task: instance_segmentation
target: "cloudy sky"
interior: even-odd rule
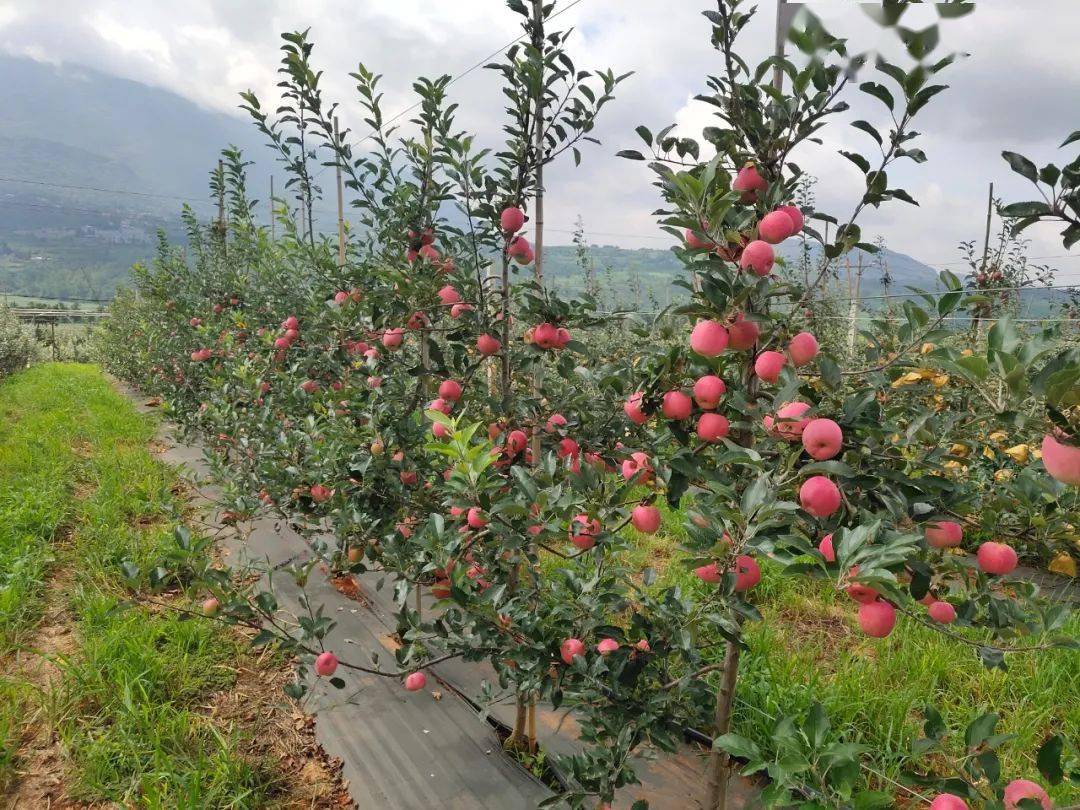
[[[459,74],[518,36],[517,19],[500,0],[186,0],[183,4],[161,0],[0,0],[0,51],[58,63],[78,64],[172,90],[206,107],[236,113],[237,91],[252,87],[265,99],[273,98],[279,32],[310,27],[329,96],[343,101],[342,118],[356,133],[365,132],[347,74],[361,61],[384,76],[385,110],[391,114],[413,103],[408,90],[414,75]],[[897,202],[861,220],[866,237],[884,236],[890,247],[934,265],[957,261],[957,242],[981,236],[988,182],[1009,200],[1030,198],[1030,191],[999,157],[1002,149],[1021,151],[1040,163],[1067,158],[1055,147],[1080,124],[1080,51],[1074,46],[1080,11],[1075,0],[980,0],[975,14],[943,24],[943,48],[971,54],[944,77],[953,89],[937,98],[918,121],[929,163],[897,170],[889,181],[906,187],[922,204],[916,208]],[[642,122],[655,130],[676,121],[687,135],[710,123],[709,109],[691,99],[720,66],[700,13],[712,0],[578,0],[560,0],[559,26],[576,28],[572,51],[579,67],[607,67],[636,73],[621,88],[598,129],[603,146],[586,149],[582,168],[565,165],[549,173],[549,217],[553,241],[566,241],[579,214],[594,242],[663,248],[671,240],[657,231],[651,212],[658,204],[646,167],[613,157],[617,150],[637,146],[633,128]],[[828,131],[826,148],[810,147],[797,161],[821,180],[816,191],[819,207],[838,214],[849,208],[859,189],[857,170],[836,154],[836,148],[866,148],[869,138],[841,123]],[[458,123],[491,142],[497,137],[502,105],[493,73],[476,69],[454,84],[451,95],[462,104]],[[894,44],[849,0],[815,0],[808,4],[836,34],[851,37],[852,49],[896,51]],[[1032,254],[1059,268],[1062,280],[1080,280],[1080,252],[1067,259],[1054,230],[1031,231]],[[756,60],[770,51],[776,0],[760,0],[760,15],[744,34],[743,55]],[[880,113],[852,93],[853,116],[880,122]],[[917,29],[937,18],[931,8],[915,8],[906,19]]]

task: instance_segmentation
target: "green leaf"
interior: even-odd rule
[[[1037,168],[1033,162],[1027,158],[1017,153],[1009,151],[1003,151],[1002,156],[1009,164],[1013,171],[1025,177],[1035,183],[1038,181],[1038,172]]]
[[[895,101],[892,95],[887,88],[878,83],[872,82],[863,82],[858,89],[881,100],[890,110],[894,110],[895,106]]]
[[[1080,140],[1080,129],[1070,134],[1061,145],[1060,149],[1072,143]]]
[[[1058,785],[1063,780],[1063,770],[1061,761],[1064,744],[1064,738],[1059,734],[1055,734],[1046,740],[1039,749],[1036,756],[1037,767],[1045,779],[1052,785]]]
[[[646,157],[636,150],[622,150],[616,153],[616,156],[622,158],[640,161],[646,160]]]
[[[864,174],[871,172],[871,167],[869,161],[863,156],[857,153],[840,150],[840,154],[842,155],[859,167]]]
[[[1047,215],[1051,213],[1051,209],[1045,202],[1039,201],[1026,201],[1022,202],[1012,203],[1001,207],[1000,212],[1003,217],[1014,218],[1033,216]]]
[[[748,760],[760,758],[760,750],[756,744],[748,738],[732,733],[728,733],[715,738],[712,744],[713,750],[721,750],[733,756]]]
[[[996,713],[987,713],[975,719],[968,727],[965,734],[965,743],[968,749],[972,750],[978,747],[992,734],[994,729],[1000,718]]]
[[[852,126],[865,132],[872,136],[879,145],[883,144],[882,138],[875,127],[865,120],[856,120],[851,123]]]

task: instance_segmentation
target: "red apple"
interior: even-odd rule
[[[1006,544],[993,541],[982,543],[977,550],[977,561],[981,570],[992,575],[1002,575],[1010,573],[1018,566],[1018,556],[1014,549]]]
[[[802,485],[799,492],[799,496],[801,507],[812,515],[821,518],[828,517],[838,510],[841,504],[841,494],[836,484],[824,476],[816,475],[806,480]]]
[[[693,386],[693,394],[695,401],[699,407],[705,410],[712,410],[717,407],[721,398],[726,391],[726,385],[720,377],[711,374],[700,377]]]
[[[318,656],[315,661],[314,667],[317,674],[322,677],[328,677],[333,675],[337,668],[339,663],[337,657],[331,651],[325,651]]]
[[[693,351],[704,357],[715,357],[721,354],[730,342],[727,330],[721,323],[713,320],[699,320],[692,331],[690,339],[690,344]]]
[[[819,346],[815,337],[810,332],[801,332],[792,338],[788,346],[788,353],[794,366],[799,367],[806,365],[816,357],[819,351]]]
[[[707,442],[718,442],[728,434],[730,426],[729,420],[725,416],[715,413],[705,413],[700,416],[697,426],[697,434],[700,439]]]
[[[928,606],[928,615],[935,621],[944,624],[950,624],[956,619],[957,615],[954,606],[947,602],[943,601],[935,601]]]
[[[769,275],[775,262],[775,254],[771,245],[764,240],[754,240],[744,248],[738,264],[742,270],[749,270],[756,275],[763,277]]]
[[[786,363],[786,357],[779,352],[770,350],[763,352],[757,356],[754,365],[755,374],[761,379],[767,382],[774,383],[779,379],[781,371]]]
[[[839,453],[843,442],[843,434],[839,425],[831,419],[823,418],[816,418],[810,420],[802,432],[802,441],[804,448],[809,455],[816,460],[821,461],[833,458]]]
[[[925,525],[925,536],[929,545],[933,548],[946,548],[959,546],[963,537],[963,530],[959,523],[952,521],[938,521]]]
[[[896,623],[896,612],[894,607],[887,602],[880,600],[868,602],[861,605],[858,612],[858,618],[861,629],[869,636],[876,638],[882,638],[888,636],[892,631]]]
[[[560,656],[566,665],[570,665],[576,657],[585,655],[585,646],[583,642],[576,638],[568,638],[560,645]]]
[[[651,505],[641,504],[633,509],[631,515],[631,522],[635,529],[646,534],[653,534],[657,532],[661,524],[661,515],[660,510],[656,507]]]
[[[662,412],[666,418],[673,420],[683,420],[689,418],[692,411],[693,404],[691,398],[680,391],[670,391],[664,394],[662,405]]]

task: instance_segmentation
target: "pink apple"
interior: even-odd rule
[[[795,235],[802,231],[805,223],[803,214],[800,208],[794,205],[781,206],[778,210],[787,214],[792,222],[792,235]]]
[[[662,412],[665,417],[672,420],[683,420],[689,418],[692,411],[693,404],[691,398],[680,391],[670,391],[664,394],[662,405]]]
[[[316,672],[319,676],[326,677],[332,676],[338,667],[338,659],[331,651],[325,651],[316,658],[314,667]]]
[[[697,434],[700,439],[707,442],[718,442],[728,434],[730,426],[729,420],[725,416],[715,413],[705,413],[700,416],[697,426]]]
[[[819,351],[819,346],[815,337],[810,332],[801,332],[794,336],[788,344],[788,353],[794,366],[799,367],[806,365],[816,357]]]
[[[437,294],[443,304],[448,306],[462,302],[461,301],[461,297],[459,292],[451,285],[446,285],[440,289]]]
[[[526,238],[522,236],[516,236],[509,244],[507,250],[507,254],[512,258],[519,260],[532,254],[532,247]]]
[[[303,382],[300,386],[300,388],[309,394],[312,394],[319,390],[319,385],[315,380],[308,379]]]
[[[758,563],[751,557],[747,555],[739,555],[736,559],[736,579],[734,587],[735,591],[741,593],[745,592],[759,583],[761,579],[761,572]]]
[[[288,330],[294,330],[298,329],[299,325],[298,319],[294,316],[290,315],[281,323],[281,328]]]
[[[1052,804],[1046,791],[1038,784],[1028,780],[1019,779],[1011,781],[1006,787],[1004,793],[1005,810],[1018,810],[1020,800],[1029,799],[1040,803],[1044,810],[1052,810]]]
[[[607,655],[619,649],[620,645],[617,641],[611,638],[605,638],[598,643],[596,649],[602,655]]]
[[[1018,566],[1018,556],[1014,549],[1006,544],[993,541],[982,543],[977,550],[977,560],[979,568],[990,575],[1002,575],[1010,573]]]
[[[704,357],[715,357],[721,354],[727,346],[729,342],[728,332],[720,322],[712,320],[699,320],[692,331],[690,339],[690,344],[693,351]]]
[[[944,624],[950,624],[956,619],[957,615],[954,606],[947,602],[943,601],[935,601],[928,606],[928,614],[934,621]]]
[[[723,380],[715,375],[706,375],[699,378],[693,386],[693,395],[698,407],[707,410],[712,410],[717,407],[721,398],[726,391],[726,386]]]
[[[465,303],[453,304],[450,311],[451,318],[457,319],[461,317],[461,315],[473,310],[472,305]]]
[[[504,233],[511,234],[515,233],[523,227],[525,220],[525,213],[518,207],[514,206],[510,206],[502,210],[500,217],[500,225],[501,229]]]
[[[405,678],[404,687],[407,691],[411,691],[413,692],[422,690],[426,685],[426,675],[422,672],[412,672]]]
[[[782,353],[770,350],[760,353],[755,360],[754,367],[755,374],[764,381],[771,383],[775,383],[779,378],[781,371],[786,363],[786,358]]]
[[[468,509],[466,519],[468,526],[474,529],[480,529],[488,525],[488,521],[483,515],[482,510],[478,507],[472,507]]]
[[[929,545],[933,548],[946,548],[959,546],[963,537],[963,530],[959,523],[952,521],[938,521],[925,525],[925,536]]]
[[[954,794],[944,793],[936,796],[929,806],[928,810],[969,810],[968,804],[961,798]]]
[[[641,408],[641,404],[643,393],[639,391],[629,397],[623,407],[625,415],[634,423],[638,425],[644,424],[648,419],[648,417]]]
[[[791,441],[798,441],[803,434],[805,429],[812,420],[808,418],[803,418],[804,414],[808,412],[811,407],[808,403],[800,402],[792,402],[784,405],[778,410],[773,425],[774,432],[779,436]]]
[[[1064,444],[1052,435],[1046,434],[1043,439],[1041,447],[1043,464],[1050,476],[1061,482],[1075,486],[1080,486],[1080,446]]]
[[[837,485],[825,476],[815,475],[806,480],[802,485],[799,492],[799,497],[802,508],[814,516],[821,518],[828,517],[838,510],[841,504],[841,494]]]
[[[400,328],[392,328],[386,330],[382,337],[382,343],[385,348],[394,349],[401,346],[403,340],[404,330]]]
[[[440,258],[439,252],[430,244],[425,244],[418,251],[419,256],[431,262],[437,262]]]
[[[810,456],[816,460],[821,461],[833,458],[839,453],[843,442],[843,434],[839,425],[831,419],[825,418],[817,418],[809,420],[802,433],[802,441],[804,448]]]
[[[333,490],[321,485],[314,485],[310,487],[310,495],[313,501],[317,503],[322,503],[330,499],[333,495]]]
[[[596,519],[590,520],[586,514],[580,514],[573,518],[569,531],[570,539],[574,546],[583,551],[593,548],[596,543],[596,538],[601,530],[600,522]]]
[[[759,223],[758,230],[760,238],[769,244],[779,244],[793,234],[793,228],[794,224],[789,214],[783,210],[777,209],[765,215]]]
[[[485,356],[490,356],[498,353],[501,347],[501,343],[495,338],[487,334],[483,334],[477,340],[476,345],[479,352]]]
[[[748,164],[739,170],[732,184],[732,189],[741,192],[741,200],[745,203],[752,203],[757,201],[759,193],[763,193],[768,187],[768,183],[758,172],[757,167],[753,164]]]
[[[565,664],[570,665],[576,657],[585,655],[585,645],[580,639],[574,638],[568,638],[560,645],[560,656]]]
[[[774,265],[775,255],[772,246],[763,240],[753,240],[743,250],[739,263],[741,269],[751,271],[755,274],[762,277],[769,275]]]
[[[349,293],[345,291],[338,291],[334,296],[334,300],[337,305],[341,306],[345,304],[349,299]]]
[[[686,229],[684,234],[687,246],[693,249],[711,249],[716,246],[710,241],[699,238],[697,234],[691,229]]]
[[[462,385],[453,379],[447,379],[442,382],[439,387],[438,392],[439,397],[449,402],[458,402],[462,394]]]
[[[544,322],[536,326],[533,332],[533,342],[541,348],[546,349],[554,348],[559,344],[558,330],[553,324]]]
[[[220,611],[221,605],[219,600],[214,597],[208,597],[202,604],[202,611],[205,616],[210,617],[216,617]]]
[[[561,414],[555,413],[548,418],[545,424],[545,430],[549,433],[553,433],[560,428],[567,426],[567,419]]]
[[[633,509],[631,515],[631,522],[635,529],[646,534],[653,534],[657,532],[661,524],[661,515],[660,510],[656,507],[651,505],[641,504]]]
[[[861,604],[858,613],[858,618],[861,629],[869,636],[876,638],[884,638],[891,633],[896,623],[896,612],[894,607],[887,602],[880,600]]]
[[[697,577],[704,582],[712,584],[720,582],[722,576],[717,564],[715,562],[695,568],[694,572]]]
[[[431,431],[434,437],[438,439],[446,439],[450,434],[449,428],[445,425],[441,423],[433,423],[431,427]]]
[[[760,329],[756,322],[744,319],[743,315],[739,312],[734,322],[728,326],[729,343],[730,349],[741,351],[751,349],[759,339]]]
[[[506,444],[508,450],[515,455],[520,453],[528,446],[528,436],[523,430],[514,430],[509,433]]]
[[[818,549],[826,561],[831,563],[836,561],[836,557],[833,542],[833,536],[831,533],[824,536],[818,545]]]

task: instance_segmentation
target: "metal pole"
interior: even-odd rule
[[[339,155],[336,161],[337,204],[338,210],[338,236],[339,240],[338,251],[338,264],[339,268],[344,267],[345,263],[345,232],[343,212],[343,192],[341,168]],[[336,116],[333,123],[334,131],[333,133],[335,146],[336,149],[339,140],[339,126],[338,119]]]

